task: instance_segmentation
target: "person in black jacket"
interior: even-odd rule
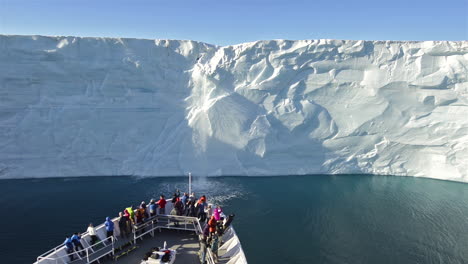
[[[196,212],[195,203],[191,201],[190,200],[187,204],[186,216],[196,217],[194,216],[196,216]]]
[[[127,224],[128,218],[125,217],[122,212],[119,212],[119,221],[118,223],[120,231],[120,235],[122,238],[126,238],[128,237],[127,228]]]

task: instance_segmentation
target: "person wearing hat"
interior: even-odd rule
[[[113,236],[114,228],[114,224],[110,218],[111,217],[106,217],[105,225],[107,233],[107,236],[108,238]]]
[[[213,214],[216,220],[219,221],[221,217],[222,212],[223,213],[222,209],[218,204],[214,210]]]
[[[205,209],[207,206],[206,200],[206,196],[203,195],[198,202],[196,206],[197,208],[198,213],[197,216],[201,222],[205,222],[206,220],[206,216]]]

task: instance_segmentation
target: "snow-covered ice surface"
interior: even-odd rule
[[[331,173],[362,173],[418,176],[468,182],[468,42],[436,41],[417,42],[320,40],[288,41],[282,40],[262,41],[222,47],[192,41],[28,36],[0,36],[0,178],[106,175],[124,175],[159,176],[182,175],[190,171],[195,175],[277,175]]]

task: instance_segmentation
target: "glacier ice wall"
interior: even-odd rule
[[[28,36],[0,36],[0,178],[106,175],[145,175],[160,176],[181,175],[189,171],[197,175],[277,175],[331,173],[363,173],[419,176],[468,182],[468,42],[435,41],[417,42],[320,40],[293,41],[275,40],[220,47],[192,41]]]

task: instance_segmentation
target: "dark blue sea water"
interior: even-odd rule
[[[253,264],[272,263],[306,264],[317,263],[468,263],[468,184],[407,177],[350,175],[334,176],[315,176],[262,177],[237,177],[203,178],[195,180],[194,189],[199,195],[206,194],[209,200],[222,204],[226,213],[234,212],[236,216],[234,224],[249,262]],[[63,242],[65,235],[84,230],[89,222],[100,223],[108,216],[115,216],[121,208],[158,196],[161,192],[169,196],[175,188],[187,189],[186,178],[87,177],[79,178],[13,180],[0,180],[0,212],[0,263],[32,263],[39,254]]]

